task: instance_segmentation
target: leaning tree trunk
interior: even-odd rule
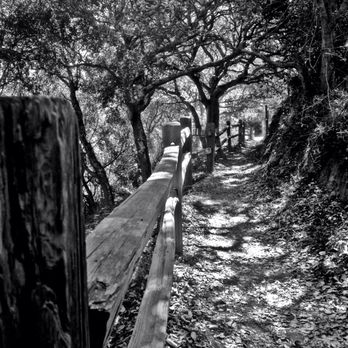
[[[137,154],[138,164],[140,168],[143,182],[147,180],[151,174],[151,164],[148,147],[146,134],[144,130],[143,124],[141,118],[141,112],[139,107],[135,104],[128,104],[129,118],[131,123]]]
[[[77,116],[78,120],[80,135],[80,140],[90,163],[94,171],[101,188],[102,193],[104,202],[107,206],[111,207],[114,202],[114,195],[105,170],[103,166],[98,159],[90,142],[88,141],[85,127],[83,117],[83,113],[76,95],[76,89],[74,86],[70,86],[70,94],[71,102]]]
[[[85,237],[84,227],[81,214],[82,210],[78,129],[74,112],[67,102],[55,99],[39,98],[0,98],[0,253],[0,347],[13,348],[25,347],[48,348],[89,348]]]
[[[328,93],[334,84],[334,70],[332,64],[332,57],[334,53],[334,34],[332,12],[332,0],[317,0],[321,25],[322,49],[320,81],[321,79],[321,88],[323,93]]]
[[[196,128],[203,148],[206,148],[207,146],[206,141],[206,137],[202,135],[202,128],[199,116],[194,106],[190,103],[185,100],[182,100],[184,104],[188,109],[192,115],[194,120],[195,128]]]
[[[97,208],[97,203],[96,203],[92,192],[85,177],[85,173],[87,172],[86,156],[85,152],[81,151],[81,163],[82,161],[81,168],[81,173],[82,185],[85,191],[84,197],[85,199],[85,211],[89,214],[93,214],[96,212]]]

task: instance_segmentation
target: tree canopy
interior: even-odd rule
[[[112,205],[115,192],[115,174],[110,178],[110,165],[116,161],[118,150],[109,150],[127,145],[134,160],[131,165],[133,179],[141,175],[143,182],[150,174],[154,159],[148,148],[155,128],[149,126],[160,113],[145,112],[150,105],[152,111],[158,104],[158,93],[164,90],[182,103],[193,116],[199,128],[197,106],[203,105],[205,110],[204,123],[213,121],[218,131],[220,120],[220,102],[231,99],[228,93],[242,86],[275,86],[279,84],[294,86],[294,80],[298,80],[306,98],[330,92],[336,88],[347,89],[347,16],[348,0],[308,0],[255,0],[246,2],[239,0],[191,0],[177,1],[141,0],[49,1],[31,0],[11,1],[3,0],[0,15],[0,85],[2,94],[42,94],[57,95],[69,99],[78,115],[83,152],[86,159],[86,190],[90,189],[93,181],[100,186],[100,197]],[[117,125],[133,133],[133,144],[127,139],[115,137],[115,128],[111,127],[97,133],[89,129],[99,118],[102,122],[106,117],[110,125]],[[196,95],[192,104],[188,95]]]

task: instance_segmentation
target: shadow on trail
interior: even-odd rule
[[[222,347],[282,347],[281,342],[288,340],[287,336],[279,333],[279,327],[290,320],[289,315],[293,307],[298,305],[307,294],[307,289],[299,285],[298,278],[303,271],[298,268],[283,268],[292,253],[285,247],[279,246],[270,236],[273,228],[272,205],[268,204],[272,198],[255,191],[253,183],[260,167],[243,153],[228,154],[226,159],[217,161],[215,172],[196,184],[184,199],[184,255],[181,260],[183,268],[190,266],[184,275],[192,284],[192,291],[196,299],[191,305],[191,311],[201,313],[199,317],[200,322],[215,331],[223,343]]]

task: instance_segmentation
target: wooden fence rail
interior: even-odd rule
[[[145,346],[156,347],[164,344],[166,321],[174,259],[174,253],[173,244],[177,254],[182,254],[182,195],[184,182],[192,182],[189,177],[191,162],[190,148],[191,136],[189,119],[182,118],[180,122],[171,122],[164,125],[163,130],[164,153],[162,159],[149,179],[131,196],[102,221],[87,238],[87,261],[90,316],[91,347],[101,347],[105,345],[132,277],[136,265],[151,235],[160,215],[164,213],[163,221],[158,238],[146,289],[133,335],[129,347],[141,347]]]
[[[182,231],[182,198],[184,188],[192,186],[192,148],[191,119],[182,117],[179,122],[170,122],[163,126],[163,156],[150,178],[127,199],[112,211],[86,238],[83,224],[78,129],[74,113],[68,103],[56,99],[40,98],[0,98],[0,328],[0,347],[12,348],[34,346],[40,348],[101,348],[105,346],[140,257],[152,234],[156,223],[160,226],[146,288],[128,348],[163,347],[165,342],[168,308],[175,254],[183,254]],[[231,127],[229,123],[219,136],[226,132],[228,145],[235,135],[231,135]],[[211,130],[208,147],[216,135],[214,127],[210,124]],[[238,123],[240,140],[242,127]]]

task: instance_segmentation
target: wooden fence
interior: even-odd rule
[[[232,140],[235,138],[239,139],[237,141],[238,146],[245,146],[245,130],[246,126],[245,121],[239,120],[238,124],[232,124],[227,120],[226,127],[221,130],[218,134],[215,130],[215,124],[211,123],[207,125],[208,130],[206,132],[206,147],[192,153],[192,158],[208,155],[206,156],[216,157],[212,155],[212,148],[214,148],[217,143],[216,150],[217,151],[221,150],[223,146],[227,143],[227,151],[231,152],[233,149],[232,144]],[[237,133],[233,134],[232,129],[237,128]],[[193,134],[193,136],[203,137],[199,134]],[[208,162],[215,159],[213,158],[208,158],[207,161]],[[225,139],[220,140],[223,135]],[[207,171],[211,171],[209,167]],[[207,164],[208,167],[212,165]]]
[[[160,226],[146,287],[129,347],[163,347],[165,341],[168,309],[175,253],[179,255],[183,253],[182,234],[182,196],[184,187],[192,185],[192,166],[191,162],[192,146],[191,119],[182,117],[179,122],[170,122],[163,126],[163,157],[150,178],[127,199],[98,224],[94,231],[85,238],[82,205],[78,128],[73,110],[68,103],[60,100],[36,97],[32,98],[0,98],[0,319],[0,347],[12,348],[34,346],[40,348],[102,348],[107,341],[138,261],[157,224]],[[232,138],[230,124],[219,135],[226,132],[228,147]],[[239,140],[242,127],[239,123]]]
[[[74,112],[68,103],[60,100],[41,98],[0,98],[0,347],[9,348],[31,347],[48,348],[89,347],[87,280],[84,223],[82,219],[82,203],[78,133],[78,128]]]
[[[191,132],[190,119],[181,117],[181,122],[169,122],[163,128],[164,154],[151,177],[132,195],[99,224],[94,231],[87,238],[87,262],[90,315],[91,343],[92,347],[100,347],[106,342],[132,277],[134,269],[143,250],[152,234],[155,225],[162,213],[161,229],[158,236],[145,292],[131,340],[128,347],[164,347],[168,308],[174,260],[174,249],[177,254],[182,254],[182,194],[184,182],[190,183],[192,173],[191,166]]]

